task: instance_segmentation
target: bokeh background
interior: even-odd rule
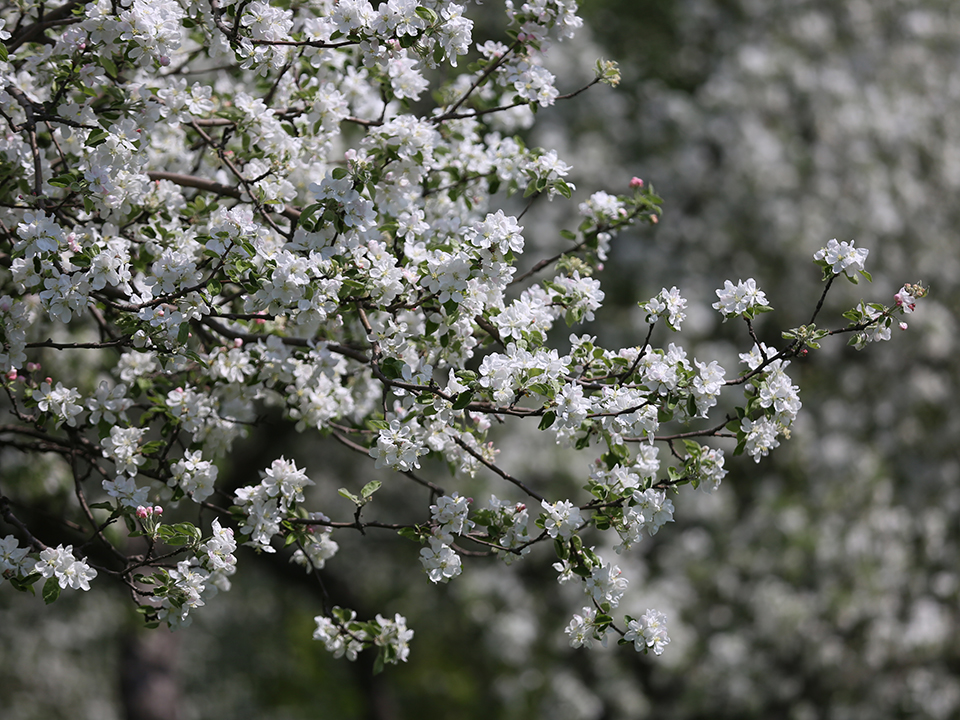
[[[409,663],[373,677],[371,660],[335,661],[310,637],[321,598],[301,569],[243,556],[233,591],[197,613],[193,629],[173,635],[139,630],[128,601],[117,592],[65,593],[54,607],[0,587],[0,715],[7,720],[146,717],[150,707],[129,707],[138,676],[121,670],[154,659],[153,673],[172,679],[166,696],[181,718],[360,718],[747,719],[950,718],[960,716],[960,495],[956,326],[960,264],[960,5],[942,0],[590,0],[581,11],[587,25],[575,41],[554,47],[552,62],[563,90],[581,85],[597,57],[619,60],[624,82],[539,113],[531,139],[572,163],[580,201],[595,189],[624,193],[631,175],[652,182],[666,201],[662,223],[621,236],[602,277],[608,303],[587,331],[616,346],[640,343],[643,319],[635,304],[674,284],[691,300],[690,317],[678,341],[699,358],[735,359],[748,343],[708,307],[723,280],[755,277],[778,312],[765,315],[757,327],[763,341],[777,345],[780,330],[806,322],[820,291],[812,253],[833,237],[868,247],[873,285],[840,284],[832,294],[822,322],[840,326],[839,313],[862,298],[888,302],[903,282],[921,280],[933,289],[904,334],[859,353],[833,342],[790,367],[805,406],[789,443],[758,465],[747,457],[728,460],[729,474],[718,493],[680,492],[675,523],[618,559],[632,579],[627,613],[655,607],[668,614],[673,642],[661,658],[636,655],[630,648],[572,650],[561,630],[582,600],[557,585],[547,547],[507,571],[493,560],[465,558],[465,573],[447,586],[433,587],[419,571],[415,546],[389,537],[337,537],[342,552],[324,570],[332,594],[364,616],[385,610],[404,613],[416,631]],[[370,480],[372,467],[287,429],[254,434],[223,469],[238,479],[282,453],[302,459],[332,513],[347,512],[335,488]],[[576,488],[583,484],[582,467],[547,442],[523,435],[502,441],[502,464],[514,474]],[[558,202],[535,207],[523,220],[531,250],[553,248],[569,209]],[[499,3],[489,1],[475,10],[495,16]],[[409,502],[424,502],[412,486]]]

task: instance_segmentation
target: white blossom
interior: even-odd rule
[[[96,578],[98,573],[83,560],[78,560],[74,557],[72,545],[65,546],[61,544],[56,548],[48,547],[40,552],[40,557],[32,570],[39,573],[45,578],[55,577],[61,588],[81,589],[87,592],[90,588],[90,581]]]

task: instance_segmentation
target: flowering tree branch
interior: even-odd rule
[[[724,318],[745,320],[744,371],[731,378],[717,360],[699,361],[675,343],[655,347],[654,327],[680,332],[688,303],[675,287],[639,304],[649,327],[638,346],[606,349],[588,334],[572,335],[564,355],[549,343],[560,323],[583,329],[605,301],[597,276],[618,233],[634,225],[659,223],[662,199],[638,177],[578,202],[579,225],[559,233],[567,247],[515,272],[527,246],[520,220],[500,208],[509,195],[540,202],[573,198],[570,168],[554,151],[528,147],[504,129],[532,124],[533,112],[619,78],[615,65],[599,61],[594,80],[575,92],[560,95],[543,53],[580,24],[569,2],[507,8],[511,43],[472,41],[473,24],[456,3],[352,0],[288,6],[253,0],[188,4],[139,2],[67,4],[50,13],[0,12],[22,29],[4,45],[0,82],[13,182],[0,186],[0,370],[11,423],[0,428],[4,444],[27,458],[44,452],[59,458],[80,507],[64,511],[63,537],[36,537],[3,495],[0,516],[12,531],[0,540],[0,574],[20,591],[42,580],[44,601],[54,602],[62,590],[90,590],[104,574],[126,586],[149,625],[184,626],[236,572],[240,545],[299,564],[320,583],[324,598],[314,637],[338,657],[376,648],[378,667],[407,660],[412,632],[401,615],[364,620],[334,602],[321,582],[327,561],[337,562],[339,532],[385,530],[417,544],[420,568],[431,583],[447,583],[463,572],[462,557],[518,562],[537,544],[553,545],[559,581],[578,583],[590,601],[566,629],[575,647],[612,634],[641,652],[661,653],[669,642],[664,615],[654,610],[616,625],[613,615],[629,584],[621,569],[594,550],[596,537],[610,537],[622,553],[673,520],[673,493],[683,484],[716,491],[726,473],[724,448],[759,461],[781,444],[800,410],[799,389],[785,372],[791,359],[833,335],[847,332],[858,346],[887,338],[894,319],[912,312],[925,288],[904,284],[891,307],[865,302],[846,313],[847,327],[825,331],[814,326],[836,277],[866,278],[866,250],[832,240],[815,257],[827,283],[808,326],[786,330],[781,350],[761,344],[752,323],[770,307],[754,279],[726,282],[713,306]],[[317,509],[313,480],[296,460],[280,457],[237,483],[219,476],[233,446],[279,413],[297,431],[338,443],[362,458],[376,478],[338,488],[339,504]],[[553,444],[592,454],[595,463],[580,497],[520,480],[497,463],[501,428],[531,427]],[[422,494],[417,521],[390,515],[412,488]],[[475,483],[491,490],[483,508],[459,492]],[[443,80],[435,107],[427,99],[430,70]],[[445,465],[451,471],[450,494],[432,478]],[[464,538],[483,550],[463,550]]]

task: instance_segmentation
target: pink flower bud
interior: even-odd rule
[[[161,56],[159,59],[159,64],[164,67],[165,67],[169,66],[171,61],[169,57],[167,56]]]
[[[629,184],[630,188],[634,189],[638,189],[644,187],[644,181],[640,178],[635,176],[631,178]]]

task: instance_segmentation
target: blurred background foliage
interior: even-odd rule
[[[533,139],[574,165],[580,200],[595,189],[623,193],[632,174],[652,182],[666,201],[662,223],[619,238],[602,279],[608,303],[587,331],[612,345],[635,345],[644,337],[636,302],[676,284],[692,304],[683,334],[653,338],[731,367],[749,344],[736,324],[722,325],[709,305],[724,279],[755,277],[777,310],[757,324],[762,340],[777,345],[780,331],[807,321],[820,290],[812,253],[833,237],[869,247],[874,284],[835,288],[823,324],[842,325],[839,313],[860,299],[888,301],[903,282],[922,280],[933,290],[905,333],[859,354],[833,342],[790,367],[805,405],[790,442],[761,463],[732,458],[727,479],[715,495],[681,492],[674,524],[617,560],[632,579],[625,611],[636,615],[653,606],[667,613],[673,642],[661,658],[638,656],[630,649],[571,650],[561,629],[583,601],[574,589],[557,585],[548,547],[506,570],[490,558],[465,558],[465,573],[448,586],[433,587],[419,571],[416,546],[390,536],[336,537],[342,548],[323,573],[333,598],[363,615],[401,612],[416,631],[409,663],[372,677],[371,659],[334,660],[309,636],[322,599],[303,571],[243,554],[233,591],[198,612],[193,629],[174,635],[181,718],[683,718],[948,718],[960,716],[960,484],[956,334],[960,256],[960,7],[942,0],[676,0],[592,0],[581,9],[588,26],[576,41],[555,47],[552,61],[562,89],[580,86],[598,56],[620,61],[624,83],[539,113]],[[125,598],[105,592],[65,594],[52,609],[5,586],[0,593],[0,715],[11,720],[123,716],[120,670],[129,647],[145,639]],[[372,476],[372,466],[307,436],[265,429],[238,448],[227,474],[238,484],[282,452],[303,460],[318,485],[315,504],[334,516],[351,512],[335,488],[358,488]],[[502,466],[544,488],[580,487],[584,462],[521,431],[500,440]],[[530,251],[552,247],[568,210],[560,202],[536,207],[524,220]],[[412,484],[390,502],[423,504],[424,489]],[[477,10],[496,14],[499,4],[487,2]],[[477,480],[478,501],[492,491]],[[33,482],[50,479],[35,465]]]

